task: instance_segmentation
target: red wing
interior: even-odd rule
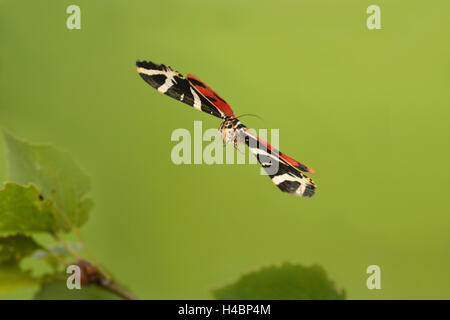
[[[315,171],[311,168],[295,160],[284,154],[280,153],[280,157],[293,166],[304,172],[315,173]]]
[[[186,78],[190,83],[193,86],[207,99],[216,107],[223,113],[228,117],[236,118],[231,108],[224,99],[223,99],[207,85],[197,77],[189,73]]]
[[[136,64],[138,72],[142,79],[158,91],[175,99],[193,107],[194,108],[222,119],[225,117],[225,114],[214,105],[198,91],[193,86],[185,77],[178,72],[173,70],[169,67],[162,64],[156,64],[150,61],[137,61]]]
[[[314,170],[311,168],[291,158],[285,154],[273,147],[268,143],[256,136],[255,137],[259,143],[264,145],[267,149],[268,150],[275,154],[279,154],[279,157],[292,166],[304,172],[314,173]]]

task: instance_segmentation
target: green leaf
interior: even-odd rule
[[[45,250],[44,249],[34,252],[33,257],[37,259],[41,259],[50,257],[54,256],[63,257],[69,257],[72,255],[71,253],[65,245],[60,243],[56,243],[56,244],[48,246],[47,246]],[[66,243],[72,250],[76,251],[80,251],[84,248],[83,247],[82,243],[78,242],[73,242],[67,241]]]
[[[34,241],[34,239],[28,236],[24,235],[17,234],[12,236],[0,237],[0,264],[10,264],[14,263],[18,264],[22,258],[30,255],[37,250],[42,248],[39,244]]]
[[[36,250],[42,247],[34,241],[30,236],[16,234],[18,235],[15,235],[0,237],[0,291],[7,291],[16,289],[20,287],[38,285],[39,280],[31,276],[30,272],[24,271],[20,268],[19,264],[23,258],[30,255]]]
[[[315,265],[308,267],[286,263],[280,267],[274,266],[264,268],[259,271],[246,274],[240,280],[235,283],[213,291],[213,294],[216,299],[257,300],[340,300],[345,299],[345,292],[336,289],[333,282],[328,279],[326,273],[322,267]]]
[[[0,265],[0,291],[7,291],[12,290],[26,286],[33,286],[39,284],[39,280],[32,277],[30,273],[22,270],[20,268],[17,263],[10,263],[8,264],[4,264]]]
[[[44,249],[38,250],[33,253],[33,258],[42,260],[46,262],[56,271],[57,271],[61,264],[61,258],[63,261],[65,257],[72,257],[72,253],[62,244],[59,243],[54,245],[48,246]],[[73,251],[81,251],[83,247],[81,243],[77,242],[65,242]]]
[[[18,233],[41,232],[53,232],[57,231],[65,226],[63,219],[59,217],[52,201],[43,199],[38,189],[33,185],[23,186],[13,183],[7,183],[4,188],[0,190],[0,232]]]
[[[34,298],[36,300],[116,300],[121,299],[110,292],[100,288],[95,285],[90,285],[84,286],[80,289],[68,289],[65,280],[50,280],[43,283],[40,289],[36,294]]]
[[[71,226],[82,226],[87,220],[89,211],[93,205],[92,200],[85,195],[90,190],[90,182],[88,177],[74,162],[67,153],[61,152],[50,146],[39,146],[30,144],[19,139],[4,131],[4,135],[8,152],[9,170],[11,180],[19,184],[27,185],[29,183],[34,183],[42,193],[44,199],[48,199],[53,201],[60,214],[65,216],[63,225],[64,231],[70,231]]]

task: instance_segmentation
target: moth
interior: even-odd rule
[[[246,144],[262,166],[275,185],[282,191],[291,194],[304,197],[310,197],[314,195],[316,187],[312,179],[306,176],[303,172],[314,173],[311,168],[289,157],[255,135],[235,116],[229,104],[207,85],[196,76],[189,74],[185,77],[178,72],[163,64],[158,64],[148,61],[136,61],[137,71],[144,81],[161,93],[165,94],[194,108],[214,116],[222,120],[219,130],[224,143],[233,143],[235,147],[239,144]]]

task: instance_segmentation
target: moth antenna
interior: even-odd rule
[[[213,139],[214,142],[217,138],[220,132],[221,133],[220,128],[221,130],[221,128],[221,126],[214,137],[214,141]]]
[[[241,117],[248,116],[252,116],[257,118],[261,121],[262,121],[265,126],[266,124],[266,123],[264,119],[258,115],[254,114],[243,114],[235,118],[239,119]]]

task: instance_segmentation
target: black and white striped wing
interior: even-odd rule
[[[198,91],[183,75],[178,72],[163,64],[159,65],[152,62],[139,61],[136,62],[137,70],[142,79],[158,91],[195,108],[196,109],[220,118],[224,118],[224,114]]]
[[[265,170],[272,181],[281,191],[304,197],[310,197],[314,195],[316,187],[312,179],[308,177],[297,168],[291,165],[280,157],[279,154],[274,153],[263,144],[261,139],[260,139],[247,129],[243,129],[243,133],[245,137],[245,142],[248,146],[250,150],[255,156]]]

